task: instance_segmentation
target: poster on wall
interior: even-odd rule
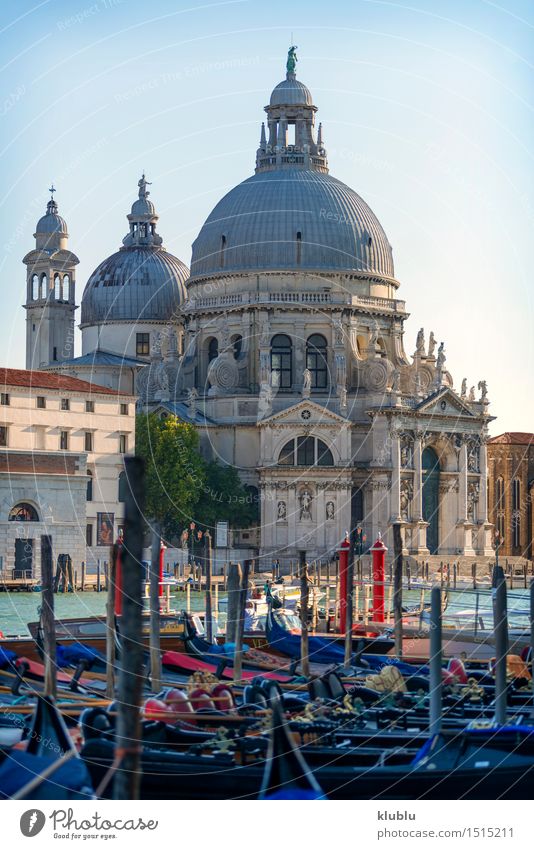
[[[113,543],[114,513],[97,513],[97,546],[108,546]]]

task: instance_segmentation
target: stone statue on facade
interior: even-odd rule
[[[488,396],[487,383],[484,379],[478,382],[478,388],[481,393],[480,399],[479,399],[481,403],[488,403]]]
[[[311,514],[312,496],[310,491],[306,489],[301,493],[300,498],[300,520],[311,520],[312,516]]]
[[[470,389],[469,394],[469,398],[467,399],[471,402],[474,402],[475,400],[475,388],[473,385]]]
[[[326,520],[334,520],[335,516],[335,507],[333,502],[329,500],[326,504]]]
[[[442,372],[443,370],[446,359],[444,347],[444,342],[441,342],[438,349],[438,354],[436,364],[436,368]]]
[[[334,333],[334,345],[343,345],[344,341],[343,325],[341,319],[337,318],[333,321]]]
[[[467,397],[467,379],[463,378],[461,386],[461,398],[464,399]]]
[[[258,420],[268,417],[272,411],[273,391],[270,382],[261,382],[258,403]]]
[[[400,439],[400,460],[402,468],[410,468],[413,463],[413,439],[407,434],[403,434]]]
[[[434,351],[437,343],[435,337],[434,333],[435,332],[431,331],[429,339],[428,353],[428,357],[430,358],[434,356]]]
[[[260,354],[260,383],[265,383],[269,382],[271,373],[270,352],[261,351]]]
[[[422,328],[417,332],[416,343],[416,355],[425,356],[425,347],[424,328]]]
[[[285,501],[279,501],[277,505],[277,521],[284,521],[287,517],[287,510]]]
[[[304,371],[303,375],[302,398],[309,398],[311,393],[312,377],[312,373],[307,367]]]
[[[413,485],[411,481],[406,479],[406,480],[401,481],[400,494],[400,508],[401,518],[405,521],[409,521],[410,507],[413,495]]]
[[[347,391],[345,387],[340,387],[338,391],[339,397],[339,404],[341,412],[346,412],[348,406],[347,395]]]
[[[394,369],[392,376],[391,391],[394,393],[400,393],[400,387],[401,373],[399,369]]]
[[[198,390],[194,387],[187,390],[187,403],[189,410],[189,416],[194,419],[196,415],[198,396]]]

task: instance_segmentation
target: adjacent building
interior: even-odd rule
[[[124,514],[124,480],[123,457],[134,449],[135,397],[68,376],[41,371],[2,368],[0,372],[0,547],[3,574],[40,574],[40,538],[42,534],[51,534],[54,557],[67,553],[77,566],[83,561],[94,562],[98,557],[108,559],[110,544],[120,530]]]
[[[534,529],[533,525],[532,504],[534,493],[534,434],[521,432],[506,432],[490,439],[488,445],[489,491],[489,518],[499,536],[501,554],[508,557],[517,556],[532,559]]]

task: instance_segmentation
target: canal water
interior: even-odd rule
[[[28,634],[27,623],[38,620],[41,601],[41,592],[19,593],[9,593],[1,592],[0,597],[0,630],[5,636],[10,635],[24,636]],[[87,617],[97,615],[105,615],[107,593],[90,591],[65,594],[59,593],[55,595],[55,614],[57,618]],[[477,603],[477,593],[470,588],[462,591],[450,592],[444,620],[464,611],[471,611],[472,615],[477,608],[485,629],[492,630],[492,618],[491,592],[486,589],[478,593],[478,607]],[[514,589],[508,592],[509,627],[529,629],[529,590]],[[421,591],[417,589],[403,590],[403,605],[408,608],[419,607],[421,599]],[[201,612],[204,608],[204,594],[191,590],[191,610]],[[175,610],[185,609],[186,598],[183,592],[171,593],[171,607]],[[425,594],[425,604],[430,602],[430,594],[428,589]],[[220,593],[220,599],[226,594]]]

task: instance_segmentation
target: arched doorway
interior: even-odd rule
[[[437,554],[439,545],[439,491],[440,469],[439,459],[434,449],[427,447],[422,454],[422,463],[423,485],[422,491],[423,511],[423,520],[428,523],[427,534],[427,546],[431,554]]]
[[[29,535],[15,538],[15,567],[13,573],[14,580],[29,578],[33,577],[33,563],[34,541]],[[9,522],[39,522],[39,517],[38,512],[32,504],[25,502],[18,502],[11,510],[8,517]]]

